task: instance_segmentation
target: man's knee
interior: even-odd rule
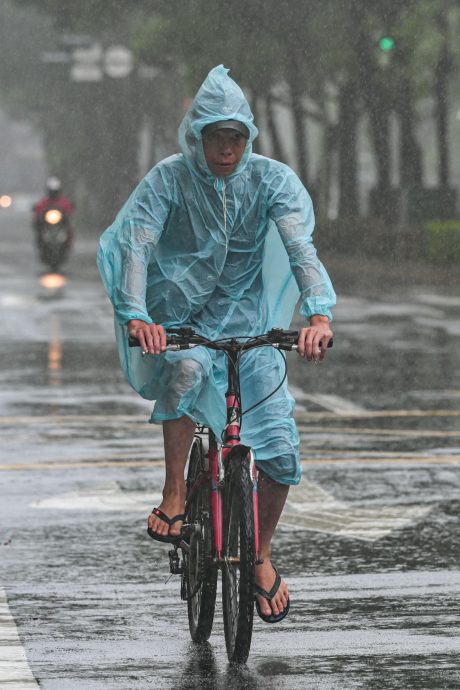
[[[264,460],[256,462],[260,478],[264,481],[290,486],[299,484],[301,476],[301,471],[300,460],[296,454],[290,454],[286,456],[281,456],[271,460]]]
[[[192,359],[183,359],[174,364],[174,368],[172,376],[172,384],[179,390],[183,391],[188,390],[194,386],[199,381],[201,381],[203,374],[203,370],[200,363]]]

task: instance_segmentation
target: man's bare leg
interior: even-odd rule
[[[271,541],[286,501],[289,490],[289,486],[275,482],[264,473],[259,472],[259,512],[260,534],[260,553],[263,564],[256,566],[256,583],[268,592],[273,587],[276,576],[270,559],[271,551]],[[258,595],[257,596],[261,610],[264,615],[277,614],[281,613],[287,605],[289,595],[286,583],[282,580],[278,591],[270,603],[264,598]]]
[[[170,517],[183,513],[185,504],[186,490],[184,474],[186,462],[193,438],[196,425],[189,417],[185,416],[178,419],[163,421],[163,430],[165,453],[165,482],[163,490],[163,502],[157,507]],[[150,529],[161,535],[170,534],[175,537],[180,534],[182,522],[178,521],[170,528],[163,520],[151,514],[148,518],[148,525]]]

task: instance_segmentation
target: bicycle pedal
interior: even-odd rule
[[[180,559],[177,549],[169,550],[168,556],[169,554],[169,558],[170,570],[171,574],[182,574],[184,570],[183,565],[183,560]]]
[[[183,525],[181,531],[181,536],[186,538],[190,537],[194,534],[197,534],[201,532],[201,528],[199,524],[195,523],[189,523]]]

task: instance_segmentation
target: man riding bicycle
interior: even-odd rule
[[[287,165],[253,153],[251,144],[258,133],[245,95],[222,65],[211,70],[194,99],[179,128],[180,153],[159,162],[137,186],[112,225],[102,234],[97,263],[116,314],[116,331],[122,366],[132,386],[144,397],[156,401],[150,422],[163,424],[166,471],[163,500],[147,519],[151,536],[161,541],[172,541],[180,535],[185,501],[184,470],[197,423],[209,426],[218,437],[225,425],[226,360],[224,354],[199,347],[191,351],[165,352],[167,329],[189,326],[208,339],[259,335],[274,327],[288,327],[300,292],[302,316],[310,322],[300,330],[298,352],[309,360],[323,360],[332,334],[329,323],[335,296],[329,277],[316,255],[311,236],[315,224],[311,200],[299,179]],[[289,590],[270,562],[271,541],[291,485],[300,482],[299,440],[293,416],[294,402],[285,382],[277,392],[245,416],[240,440],[253,449],[259,474],[260,546],[262,562],[256,566],[255,580],[259,615],[268,622],[281,621],[288,609]],[[240,363],[242,406],[247,409],[275,390],[283,376],[283,364],[273,348],[261,348],[247,353]],[[157,356],[144,358],[139,350],[128,348],[128,334],[139,339],[142,351]]]

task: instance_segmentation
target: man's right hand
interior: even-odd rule
[[[148,324],[141,320],[134,319],[129,321],[127,325],[129,335],[138,339],[143,353],[160,354],[166,350],[166,333],[164,328],[162,325],[154,324]]]

